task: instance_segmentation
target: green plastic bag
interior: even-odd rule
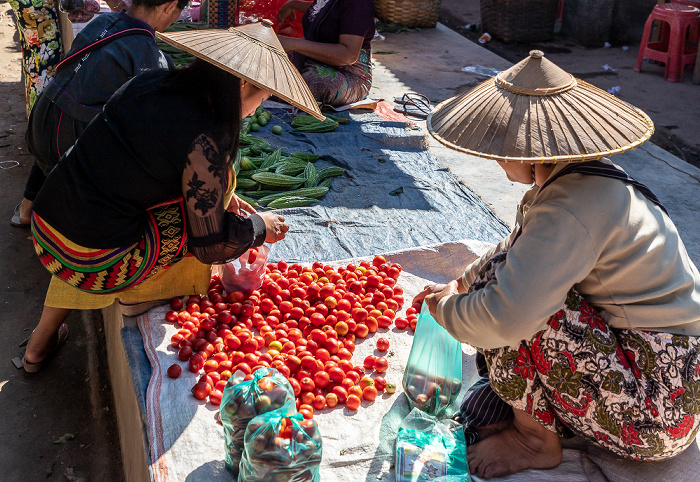
[[[440,421],[415,407],[402,422],[398,431],[396,451],[396,482],[421,482],[425,481],[454,482],[460,481],[466,482],[471,480],[468,469],[466,445],[462,425],[450,419]]]
[[[430,314],[426,304],[424,303],[418,318],[417,324],[412,346],[403,379],[404,392],[408,398],[411,408],[417,408],[435,416],[440,415],[454,400],[459,393],[462,385],[462,352],[460,342],[455,339],[442,327],[438,324]]]
[[[237,476],[239,471],[239,465],[244,449],[244,436],[247,425],[256,416],[279,409],[284,409],[285,413],[297,411],[293,389],[287,379],[277,369],[264,367],[256,370],[252,375],[252,379],[244,380],[245,374],[239,370],[228,381],[223,393],[220,405],[220,417],[224,428],[225,442],[225,466]]]
[[[322,456],[322,440],[316,423],[312,420],[305,420],[301,414],[296,413],[291,416],[285,409],[279,409],[254,418],[249,422],[245,435],[245,448],[240,465],[239,480],[249,482],[320,482],[319,468]]]

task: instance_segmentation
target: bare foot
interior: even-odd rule
[[[550,431],[523,411],[514,410],[515,416],[510,425],[468,448],[468,462],[471,474],[487,479],[509,475],[529,469],[547,469],[557,467],[562,461],[562,452],[558,435]]]
[[[20,223],[25,224],[29,224],[31,221],[31,217],[33,206],[33,201],[29,201],[28,199],[24,198],[21,203],[19,212],[20,216]]]
[[[493,424],[482,427],[475,427],[479,435],[479,440],[481,441],[511,426],[513,422],[513,418],[508,418]]]

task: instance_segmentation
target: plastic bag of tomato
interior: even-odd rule
[[[241,462],[239,479],[249,482],[318,482],[320,478],[319,469],[322,456],[322,440],[316,423],[312,420],[304,419],[303,415],[286,413],[284,409],[279,409],[257,417],[250,421],[245,433],[245,451]]]
[[[220,416],[224,430],[226,452],[225,457],[225,463],[227,468],[237,475],[239,471],[239,464],[244,452],[244,435],[249,422],[257,416],[279,409],[287,413],[295,410],[295,397],[291,386],[285,377],[276,370],[268,367],[263,367],[254,372],[251,379],[246,380],[247,375],[239,370],[227,381],[220,404]]]

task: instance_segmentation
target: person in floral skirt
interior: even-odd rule
[[[61,54],[61,43],[57,7],[57,0],[8,0],[15,14],[16,24],[19,34],[23,60],[22,64],[25,82],[26,108],[28,117],[39,94],[47,83],[49,79],[55,75],[55,67],[59,63]]]

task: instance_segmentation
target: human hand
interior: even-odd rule
[[[266,227],[266,237],[265,242],[272,244],[285,238],[285,234],[290,227],[284,222],[284,218],[280,215],[269,212],[265,212],[257,214],[264,220]]]
[[[443,286],[443,289],[438,292],[428,294],[424,297],[424,301],[427,306],[434,319],[436,317],[437,307],[439,303],[443,298],[455,295],[459,293],[458,288],[458,280],[454,280],[445,285],[435,285],[436,287]]]
[[[295,41],[298,40],[293,37],[289,37],[281,35],[278,35],[278,39],[286,53],[294,50]]]
[[[287,18],[291,15],[292,16],[291,20],[294,20],[296,16],[295,10],[292,6],[292,2],[285,2],[279,10],[277,15],[278,25],[282,25]]]
[[[227,207],[227,211],[232,212],[238,215],[243,215],[242,213],[252,214],[257,212],[250,204],[244,201],[234,194],[231,199]]]
[[[422,304],[426,296],[432,294],[438,293],[442,291],[446,286],[446,284],[432,284],[430,285],[426,285],[421,292],[414,297],[411,304]]]

